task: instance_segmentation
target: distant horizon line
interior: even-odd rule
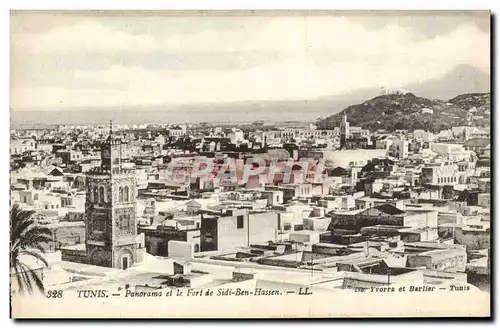
[[[186,109],[181,107],[184,106],[188,107],[195,106],[225,105],[238,104],[243,104],[247,103],[257,105],[260,103],[287,102],[294,102],[298,103],[302,102],[306,103],[315,101],[328,100],[325,98],[335,97],[335,95],[327,95],[311,99],[298,99],[264,100],[249,100],[231,101],[209,102],[174,103],[174,102],[169,103],[157,104],[131,105],[104,105],[92,106],[94,105],[84,106],[50,107],[29,108],[25,107],[17,108],[9,107],[10,111],[21,112],[50,111],[84,110],[108,110],[123,109],[131,111],[140,108],[147,111],[173,110]],[[491,88],[489,91],[464,93],[457,94],[455,97],[467,94],[486,94],[491,93]],[[437,98],[433,98],[422,96],[424,98],[441,100],[442,101],[446,101],[454,98],[454,97],[447,99]],[[177,108],[159,108],[165,106],[181,106]],[[419,96],[410,90],[409,93]],[[380,94],[371,99],[384,95]],[[190,110],[196,111],[196,109],[190,108]],[[151,106],[151,109],[146,108]]]

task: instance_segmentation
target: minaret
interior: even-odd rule
[[[105,171],[109,171],[109,174],[118,173],[122,170],[121,162],[122,164],[122,143],[121,139],[115,138],[113,132],[113,122],[110,120],[109,135],[101,149],[101,170]]]
[[[87,193],[86,204],[86,240],[87,262],[93,265],[126,269],[142,259],[137,241],[136,196],[136,181],[135,172],[130,169],[123,169],[121,160],[122,148],[122,140],[114,138],[112,122],[110,122],[110,133],[106,141],[101,148],[101,167],[91,171],[86,176]]]
[[[345,112],[344,111],[343,119],[340,125],[340,148],[343,149],[345,145],[346,141],[349,137],[349,122],[347,121],[347,117]]]

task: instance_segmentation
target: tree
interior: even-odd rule
[[[10,217],[11,222],[10,227],[10,269],[15,272],[20,292],[23,293],[26,291],[32,295],[34,291],[33,284],[37,287],[40,292],[44,293],[44,286],[41,277],[27,265],[21,261],[24,256],[30,256],[36,259],[48,267],[48,263],[44,257],[45,250],[42,243],[47,243],[52,241],[51,232],[49,228],[38,225],[33,215],[36,211],[26,210],[21,210],[17,204],[11,208]]]

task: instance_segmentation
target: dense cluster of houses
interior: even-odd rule
[[[203,124],[175,125],[114,126],[112,140],[109,128],[102,126],[62,126],[56,129],[19,130],[11,132],[11,203],[35,211],[38,222],[53,229],[54,241],[46,249],[62,252],[62,261],[124,269],[139,264],[143,256],[135,256],[139,248],[152,256],[187,261],[173,263],[171,275],[183,275],[200,285],[209,282],[210,269],[229,265],[239,270],[258,270],[263,267],[289,271],[291,275],[302,273],[342,277],[333,288],[352,288],[407,282],[474,284],[482,288],[481,282],[489,282],[491,170],[489,130],[473,127],[458,127],[435,134],[425,131],[370,131],[350,126],[346,116],[337,129],[319,131],[314,125],[294,126],[268,126],[262,123],[234,127]],[[324,163],[319,179],[308,179],[317,171],[315,166],[291,165],[287,182],[279,173],[270,180],[268,170],[243,179],[240,173],[255,159],[266,164],[288,161],[295,163],[308,159]],[[115,260],[105,261],[105,243],[96,237],[106,233],[106,219],[113,225],[107,238],[125,240],[122,233],[131,235],[134,251]],[[214,171],[204,175],[193,175],[200,163],[209,163]],[[254,279],[253,274],[235,273],[236,281]],[[193,274],[190,266],[205,265],[203,273]],[[225,171],[227,161],[232,161],[239,172]],[[109,173],[109,179],[99,180],[104,171]],[[175,285],[179,280],[170,278],[170,283]],[[104,190],[101,198],[99,186]]]

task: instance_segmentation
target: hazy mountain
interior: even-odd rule
[[[477,93],[460,95],[447,101],[426,98],[417,96],[412,93],[405,94],[392,94],[379,96],[356,105],[352,105],[343,110],[324,119],[320,119],[317,123],[320,128],[333,128],[339,125],[344,114],[347,115],[349,123],[353,126],[358,126],[372,130],[383,129],[390,131],[401,129],[423,129],[435,132],[455,126],[467,125],[480,126],[490,126],[490,93]]]
[[[439,78],[432,79],[421,83],[417,83],[404,86],[402,88],[408,90],[412,93],[419,96],[431,99],[447,100],[461,94],[486,93],[490,92],[490,76],[478,69],[467,65],[460,65],[455,67],[452,71]],[[370,99],[379,96],[381,89],[359,89],[341,96],[330,96],[317,99],[321,102],[325,101],[329,103],[332,110],[331,115],[341,110],[339,107],[344,108],[350,105],[362,102],[367,99]]]
[[[427,98],[445,100],[461,94],[478,93],[485,93],[490,92],[490,76],[480,70],[467,65],[460,65],[447,74],[440,78],[430,80],[423,83],[406,86],[406,89],[410,90],[412,93],[420,95]]]

